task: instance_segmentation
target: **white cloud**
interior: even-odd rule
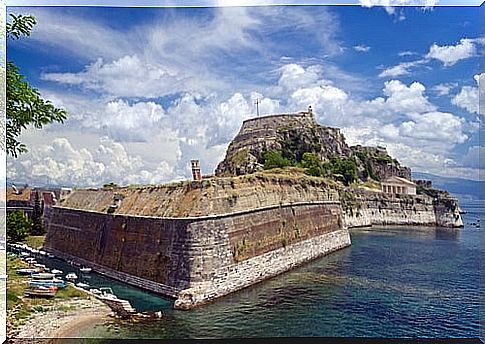
[[[359,52],[367,52],[371,49],[369,48],[371,47],[364,45],[360,44],[362,45],[357,45],[353,47],[353,49]]]
[[[462,108],[466,109],[468,112],[477,114],[480,113],[484,114],[484,112],[479,110],[482,109],[483,111],[483,98],[482,100],[484,86],[482,80],[485,80],[485,73],[481,73],[483,74],[473,76],[479,87],[469,86],[463,86],[460,92],[451,99],[451,103]]]
[[[437,141],[444,145],[453,145],[465,142],[468,137],[463,132],[464,119],[460,118],[449,113],[437,112],[430,112],[414,116],[413,120],[404,122],[399,125],[399,134],[412,139],[433,141]],[[442,151],[446,151],[446,149],[441,149]]]
[[[422,6],[424,10],[427,10],[438,4],[439,0],[359,0],[360,5],[364,7],[383,6],[385,11],[392,16],[396,16],[398,21],[402,21],[406,19],[404,11],[396,6]]]
[[[420,59],[422,60],[418,60],[409,62],[402,62],[395,66],[387,68],[380,73],[378,77],[384,78],[389,77],[394,78],[400,76],[408,75],[411,73],[411,69],[415,68],[426,63],[427,61],[423,59]]]
[[[284,91],[292,91],[304,86],[316,83],[321,79],[322,67],[317,65],[310,66],[306,68],[294,63],[284,65],[279,69],[280,75],[278,82],[278,86],[282,87]]]
[[[391,80],[386,82],[383,91],[384,95],[388,97],[385,102],[388,107],[394,112],[409,115],[435,110],[437,108],[430,103],[425,95],[425,86],[418,82],[414,82],[407,86],[398,80]]]
[[[399,52],[398,55],[398,56],[402,57],[407,56],[419,55],[415,52],[409,51],[401,51],[403,52]]]
[[[19,180],[25,180],[32,184],[40,184],[47,183],[56,185],[81,186],[98,186],[110,181],[114,181],[123,185],[127,184],[138,183],[142,181],[140,176],[144,176],[144,182],[159,183],[165,181],[173,177],[173,170],[165,162],[161,162],[157,168],[150,172],[144,169],[142,159],[138,156],[132,156],[128,155],[123,145],[105,137],[99,140],[98,147],[94,150],[89,150],[85,148],[74,148],[67,138],[56,138],[50,143],[31,148],[30,152],[14,161],[10,161],[8,166],[9,174]]]
[[[444,46],[440,46],[435,43],[430,47],[428,53],[423,58],[414,61],[402,62],[394,66],[384,69],[379,75],[379,77],[389,77],[394,78],[411,74],[412,70],[417,67],[428,64],[433,59],[441,61],[445,67],[449,67],[461,60],[477,56],[476,52],[477,52],[476,46],[485,44],[485,38],[481,37],[479,38],[469,39],[465,38],[461,39],[459,43],[455,45]],[[398,54],[402,57],[414,55],[415,53],[406,51]]]
[[[442,62],[446,66],[451,66],[461,60],[476,56],[476,48],[474,40],[470,39],[462,38],[458,44],[454,45],[448,45],[440,46],[435,43],[431,46],[427,55],[426,54],[426,58],[432,59],[436,59]]]
[[[431,7],[437,5],[439,2],[439,0],[359,0],[360,5],[365,7],[382,6],[420,6]]]
[[[123,97],[136,97],[153,98],[175,93],[179,92],[187,88],[187,85],[193,85],[190,81],[189,77],[180,73],[177,69],[172,69],[168,67],[160,65],[154,65],[147,61],[143,61],[136,55],[123,57],[110,63],[106,63],[101,58],[86,67],[84,71],[76,73],[46,73],[42,75],[43,80],[54,81],[61,84],[76,85],[80,85],[87,89],[99,91],[103,93]]]
[[[459,93],[452,98],[451,103],[465,109],[471,113],[478,113],[479,107],[479,96],[478,87],[464,86]]]
[[[456,87],[458,85],[455,83],[443,83],[433,86],[431,90],[437,94],[439,96],[444,96],[450,94],[450,91]]]

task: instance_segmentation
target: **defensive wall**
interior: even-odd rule
[[[341,209],[338,201],[314,201],[277,205],[226,214],[195,217],[167,218],[103,213],[55,206],[48,210],[46,217],[49,229],[44,246],[46,250],[66,259],[88,266],[108,276],[176,299],[174,307],[185,309],[191,308],[276,275],[317,257],[350,245],[349,231],[342,229]]]

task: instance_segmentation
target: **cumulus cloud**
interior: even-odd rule
[[[479,87],[469,86],[463,86],[460,92],[451,99],[451,103],[457,106],[465,109],[471,113],[485,113],[482,111],[480,111],[480,107],[483,111],[483,104],[479,104],[481,102],[483,103],[483,99],[481,99],[483,95],[483,82],[479,82],[482,80],[485,80],[485,73],[481,73],[483,74],[473,76]]]
[[[438,60],[442,62],[444,66],[448,67],[453,65],[459,61],[465,59],[476,56],[476,48],[474,40],[470,39],[462,38],[460,42],[455,45],[448,45],[440,46],[435,43],[430,47],[429,51],[426,56],[426,58]]]
[[[122,185],[143,182],[160,183],[174,177],[172,168],[163,162],[154,170],[148,171],[143,168],[144,164],[140,156],[129,156],[122,144],[116,142],[106,137],[99,139],[98,147],[94,150],[74,147],[67,138],[56,138],[52,142],[35,147],[27,154],[14,161],[9,161],[8,168],[9,177],[14,175],[16,179],[28,181],[33,184],[45,184],[78,186],[98,186],[110,181],[114,181]]]
[[[463,132],[464,119],[458,117],[450,113],[434,112],[430,112],[414,116],[414,120],[402,122],[399,127],[399,134],[413,139],[433,141],[438,141],[442,144],[452,144],[463,143],[468,137]]]

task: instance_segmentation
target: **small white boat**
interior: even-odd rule
[[[81,288],[86,289],[90,287],[89,284],[83,283],[79,283],[75,285]]]
[[[74,273],[68,273],[65,278],[67,280],[75,280],[79,277]]]
[[[55,256],[55,255],[51,253],[47,253],[47,257],[52,258],[56,257]]]
[[[46,268],[47,267],[43,264],[34,263],[34,265],[33,263],[34,267],[38,268],[43,269],[45,270]]]
[[[30,254],[26,252],[21,252],[20,255],[22,257],[28,257]]]
[[[86,267],[81,267],[80,270],[82,273],[90,273],[92,270],[92,268]]]
[[[50,272],[56,275],[61,274],[63,274],[63,271],[55,269],[54,269]]]
[[[102,293],[99,289],[93,288],[94,289],[89,289],[89,293],[90,292],[96,295],[101,295]]]
[[[36,279],[40,279],[44,280],[48,279],[52,279],[56,276],[52,273],[37,273],[35,274],[31,274],[32,278]]]
[[[39,254],[45,256],[46,254],[46,252],[41,250],[40,249]]]

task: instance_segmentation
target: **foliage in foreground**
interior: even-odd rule
[[[31,125],[38,129],[52,122],[62,122],[67,116],[65,110],[56,108],[50,101],[42,99],[38,90],[30,86],[28,82],[24,80],[24,76],[20,74],[18,67],[12,61],[8,61],[6,67],[6,150],[8,155],[15,157],[27,151],[26,145],[19,141],[19,137],[23,130]],[[31,16],[18,15],[10,14],[11,20],[6,26],[7,39],[14,40],[30,36],[32,28],[36,23],[35,17]]]

